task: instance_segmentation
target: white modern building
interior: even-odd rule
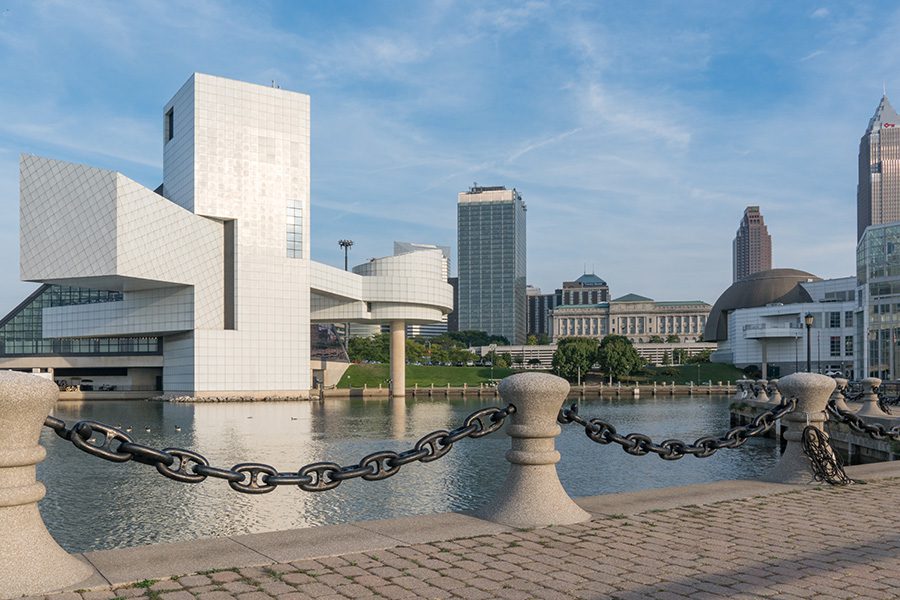
[[[440,246],[429,244],[394,241],[394,256],[399,255],[422,251],[440,251],[442,256],[442,276],[445,281],[449,281],[451,253],[450,246]],[[429,338],[439,336],[448,332],[448,318],[445,314],[440,322],[424,324],[409,324],[407,327],[407,335],[411,337],[422,337]]]
[[[823,280],[806,272],[789,269],[776,269],[755,273],[735,283],[722,294],[712,309],[705,334],[706,341],[719,343],[711,358],[713,362],[730,363],[742,368],[752,365],[758,367],[764,378],[778,377],[799,371],[806,371],[807,359],[813,372],[840,372],[851,378],[855,375],[854,363],[857,351],[854,339],[857,319],[856,277]],[[812,315],[812,326],[807,328],[805,322],[806,315]]]
[[[438,322],[452,309],[452,290],[445,279],[441,250],[424,250],[369,261],[348,272],[310,260],[310,98],[304,94],[195,73],[163,108],[163,184],[153,191],[116,172],[34,156],[21,157],[21,279],[49,284],[115,292],[107,301],[42,308],[43,337],[70,340],[146,336],[161,340],[161,386],[167,394],[229,396],[306,397],[311,386],[310,323],[390,323],[393,343],[392,380],[403,381],[405,325]]]

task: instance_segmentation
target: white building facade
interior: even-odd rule
[[[442,274],[441,251],[423,251],[374,260],[348,272],[310,261],[310,116],[308,95],[195,73],[163,109],[163,185],[154,192],[116,172],[32,156],[21,159],[21,279],[30,281],[122,292],[121,301],[43,309],[43,334],[49,338],[85,338],[148,335],[161,337],[163,391],[175,394],[303,397],[310,388],[310,322],[392,323],[392,327],[439,321],[452,309],[452,290]]]
[[[712,358],[714,362],[731,363],[740,368],[755,366],[768,378],[806,371],[807,359],[813,372],[839,372],[850,378],[856,376],[855,362],[858,350],[855,340],[857,314],[856,277],[846,277],[837,279],[810,281],[798,283],[808,295],[809,301],[784,303],[776,302],[764,306],[734,309],[727,314],[727,339],[720,341]],[[806,314],[813,315],[813,326],[807,330],[805,324]],[[807,337],[810,345],[807,354]]]

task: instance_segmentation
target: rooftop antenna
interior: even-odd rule
[[[886,96],[886,83],[884,79],[883,82],[883,96]]]

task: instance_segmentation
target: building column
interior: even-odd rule
[[[405,397],[405,362],[406,358],[405,345],[405,322],[400,320],[396,320],[390,322],[390,361],[391,383],[391,393],[393,397]]]

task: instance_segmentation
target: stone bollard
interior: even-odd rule
[[[796,409],[782,418],[787,429],[783,436],[787,441],[787,446],[778,463],[766,474],[761,479],[772,482],[792,484],[810,484],[817,483],[808,457],[804,454],[801,441],[804,428],[808,425],[824,431],[823,425],[826,419],[825,411],[828,400],[836,385],[833,379],[824,375],[809,373],[796,373],[779,380],[779,388],[785,397],[797,399]]]
[[[863,395],[861,399],[863,406],[855,413],[859,416],[868,417],[885,417],[889,416],[878,406],[878,397],[875,391],[882,383],[881,379],[871,377],[862,379],[861,383],[863,387]]]
[[[764,379],[760,379],[755,382],[753,389],[756,395],[755,401],[761,403],[769,403],[770,401],[767,391],[768,385],[768,381]]]
[[[56,542],[47,530],[36,505],[45,494],[44,486],[36,481],[35,465],[46,457],[46,451],[38,443],[44,420],[50,413],[56,402],[59,392],[57,385],[50,380],[29,374],[0,370],[0,478],[0,598],[12,598],[27,595],[43,594],[73,586],[90,578],[95,573],[91,566],[66,553]]]
[[[770,400],[772,404],[777,405],[782,402],[782,395],[779,388],[779,380],[780,379],[777,378],[769,380],[769,392]]]
[[[571,387],[564,379],[549,374],[523,373],[507,377],[499,384],[499,392],[504,402],[516,406],[516,412],[508,417],[507,433],[511,438],[511,448],[505,455],[511,465],[506,479],[494,501],[475,513],[476,517],[510,526],[522,528],[579,523],[590,519],[590,515],[579,507],[567,494],[560,483],[556,468],[560,455],[556,448],[554,439],[562,431],[556,419]]]
[[[840,410],[847,412],[853,412],[846,403],[843,392],[846,390],[849,383],[847,379],[843,378],[834,378],[836,386],[831,398],[834,402],[835,407]]]
[[[738,379],[735,384],[736,388],[735,395],[733,399],[735,402],[739,402],[745,400],[744,389],[744,385],[746,380],[742,379]]]

